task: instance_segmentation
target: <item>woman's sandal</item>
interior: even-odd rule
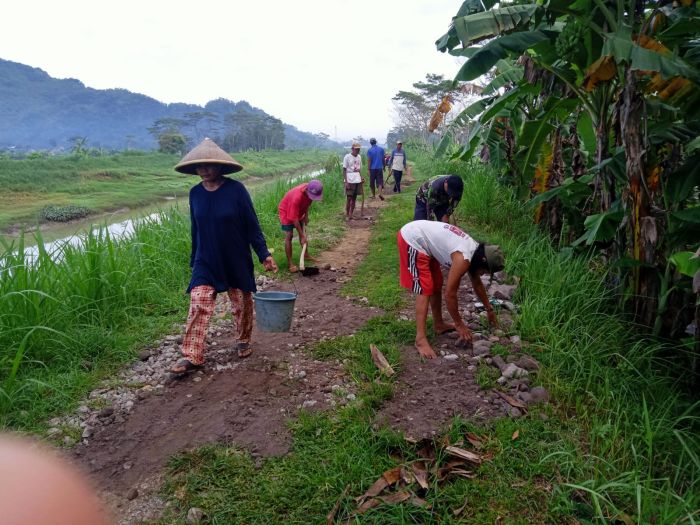
[[[253,350],[250,345],[250,343],[246,343],[242,342],[237,344],[237,354],[239,358],[244,358],[248,357],[252,354]]]
[[[198,365],[193,363],[188,359],[184,358],[179,360],[170,368],[170,372],[173,376],[178,377],[183,377],[193,372],[204,369],[204,364]]]

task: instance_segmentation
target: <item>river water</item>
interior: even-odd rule
[[[188,197],[171,197],[144,207],[121,210],[105,214],[97,218],[95,217],[67,224],[42,226],[41,234],[44,241],[44,250],[55,259],[60,259],[63,245],[81,246],[88,230],[106,230],[113,239],[129,237],[134,231],[134,225],[140,221],[158,220],[161,212],[176,206],[187,209],[188,205]],[[31,262],[37,257],[39,252],[34,236],[28,233],[25,237],[25,260]],[[268,185],[275,182],[279,177],[268,179],[259,179],[255,181],[242,181],[253,195]],[[326,171],[322,169],[293,176],[287,176],[287,180],[292,184],[322,175]]]

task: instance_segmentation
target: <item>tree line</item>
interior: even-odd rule
[[[166,117],[157,119],[147,130],[156,139],[160,152],[173,153],[181,153],[208,136],[228,151],[242,151],[251,149],[257,151],[268,149],[279,150],[284,149],[285,130],[281,120],[266,114],[242,109],[221,116],[211,111],[200,111],[187,113],[181,118]]]

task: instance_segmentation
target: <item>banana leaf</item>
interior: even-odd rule
[[[552,121],[563,120],[576,108],[579,103],[577,99],[558,99],[550,98],[548,102],[550,108],[538,119],[525,122],[518,140],[518,145],[522,148],[516,156],[516,161],[522,177],[522,189],[529,183],[534,173],[534,165],[544,142],[548,136],[555,128]]]
[[[523,67],[516,65],[511,61],[501,59],[496,63],[497,73],[496,77],[483,88],[482,95],[487,95],[495,92],[499,89],[509,84],[517,84],[523,77]]]
[[[546,202],[557,196],[565,207],[571,207],[577,204],[582,199],[590,194],[591,190],[588,185],[592,182],[595,176],[594,174],[588,174],[581,177],[575,180],[571,177],[564,180],[560,186],[551,189],[536,196],[528,202],[528,205],[533,207],[541,203]]]
[[[476,51],[461,68],[454,80],[467,81],[472,80],[486,73],[499,61],[511,55],[520,55],[529,49],[545,41],[553,40],[557,33],[550,31],[536,30],[538,31],[518,32],[501,36],[492,40]]]
[[[607,33],[603,51],[603,55],[613,55],[617,63],[625,62],[629,63],[631,68],[635,70],[659,72],[665,79],[678,76],[699,82],[700,78],[699,72],[678,56],[671,54],[662,54],[652,50],[643,48],[632,41],[631,31],[626,28],[614,33]]]
[[[525,4],[498,8],[453,19],[453,25],[457,35],[463,46],[478,42],[487,38],[491,38],[518,29],[527,28],[534,14],[540,7],[536,4]]]
[[[682,274],[692,278],[700,269],[700,258],[695,256],[695,252],[689,251],[675,252],[669,259],[678,270]]]
[[[619,200],[612,205],[608,211],[599,214],[589,215],[585,220],[584,225],[587,231],[572,243],[572,246],[577,246],[585,242],[586,245],[591,245],[597,242],[602,242],[611,240],[614,236],[624,216],[624,212]]]
[[[449,145],[452,141],[452,130],[465,126],[473,119],[483,112],[493,99],[492,97],[488,97],[479,100],[464,109],[447,127],[436,149],[435,156],[438,157],[443,155]]]
[[[664,186],[664,192],[668,201],[674,203],[679,203],[688,198],[696,187],[700,186],[700,150],[695,150],[695,152],[687,158],[682,166],[677,170],[669,175],[668,179]]]
[[[474,154],[475,149],[479,143],[479,133],[481,130],[481,123],[477,121],[471,131],[467,142],[452,158],[457,159],[468,160],[475,155]]]
[[[497,0],[465,0],[461,6],[453,20],[459,18],[475,13],[490,9],[497,3]],[[449,30],[435,42],[437,49],[442,52],[450,50],[456,47],[460,42],[453,24],[452,23]]]

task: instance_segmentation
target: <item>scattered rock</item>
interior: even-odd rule
[[[491,295],[497,299],[509,301],[512,300],[513,295],[517,287],[516,285],[498,284],[492,283],[488,290],[490,296]]]
[[[547,402],[549,399],[549,393],[544,387],[540,386],[536,386],[531,389],[530,393],[532,397],[532,402],[534,403],[543,402]]]
[[[519,378],[524,377],[528,375],[528,371],[518,366],[513,363],[509,363],[501,371],[502,375],[508,379],[515,378]]]
[[[137,498],[139,494],[138,490],[136,488],[132,488],[131,490],[127,492],[126,496],[125,496],[127,500],[131,501]]]
[[[518,398],[525,403],[528,404],[532,403],[532,396],[529,392],[521,391],[522,392],[518,392],[517,397]]]
[[[186,520],[188,524],[196,524],[201,523],[206,514],[201,508],[193,507],[188,510]]]
[[[151,352],[148,350],[143,350],[138,353],[138,357],[140,361],[147,361],[151,356]]]
[[[458,359],[458,355],[454,354],[446,354],[444,357],[444,359],[449,361],[453,361]]]
[[[109,406],[102,409],[98,412],[98,417],[103,418],[109,417],[109,416],[113,415],[114,411],[113,407]]]
[[[521,410],[506,403],[505,408],[505,409],[509,416],[513,418],[518,418],[522,416],[522,414]]]
[[[329,263],[327,263],[322,266],[323,271],[324,270],[330,270],[331,268],[331,264]]]
[[[506,364],[501,356],[497,355],[494,355],[492,359],[493,364],[497,366],[499,370],[503,370],[506,368]]]
[[[473,355],[477,356],[481,356],[489,354],[492,343],[486,340],[480,340],[473,343]]]
[[[517,361],[515,362],[517,366],[526,370],[531,371],[539,370],[540,366],[539,362],[535,359],[527,354],[524,354],[519,357]]]
[[[52,427],[47,430],[47,435],[50,437],[56,436],[62,433],[62,429],[56,427]]]
[[[317,401],[312,399],[308,400],[305,400],[302,405],[302,408],[309,408],[315,406],[317,403]]]

